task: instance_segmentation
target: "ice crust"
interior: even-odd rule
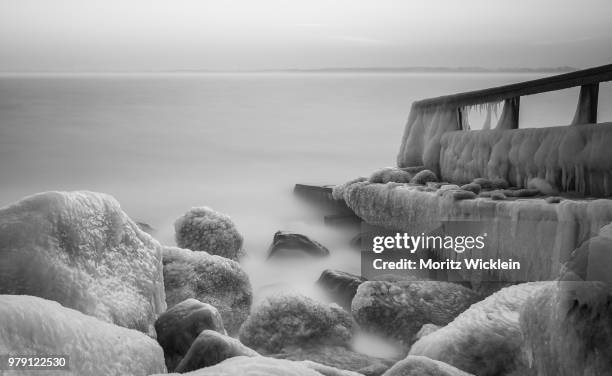
[[[31,296],[19,295],[0,295],[0,354],[40,355],[68,355],[70,371],[65,371],[61,374],[94,376],[121,375],[147,375],[166,371],[162,349],[155,340],[138,331],[110,324],[72,309],[61,306],[59,303]],[[58,375],[58,371],[16,371],[14,375]]]
[[[157,241],[143,231],[122,211],[118,202],[108,194],[80,191],[76,192],[46,192],[27,197],[12,205],[0,209],[0,293],[33,295],[48,299],[111,323],[149,333],[157,316],[166,309],[162,263],[161,247]]]

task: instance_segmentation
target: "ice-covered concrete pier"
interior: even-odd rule
[[[599,67],[506,86],[418,101],[413,103],[397,160],[397,167],[376,172],[369,178],[361,178],[336,187],[333,196],[342,201],[367,223],[389,229],[419,234],[442,230],[447,233],[461,232],[461,222],[472,224],[472,230],[488,234],[487,246],[481,252],[482,257],[520,260],[524,266],[518,275],[519,281],[555,279],[574,250],[586,241],[599,233],[600,228],[612,222],[612,150],[612,123],[597,123],[598,90],[600,82],[612,80],[612,64]],[[520,96],[575,87],[581,87],[574,118],[567,121],[571,125],[545,128],[519,129]],[[495,103],[503,103],[503,109],[496,127],[485,124],[482,130],[470,130],[466,116],[471,106],[482,106],[489,111]],[[438,250],[440,256],[458,259],[476,256]],[[517,279],[516,270],[511,277],[500,270],[494,277],[502,280]],[[482,280],[482,274],[471,272],[466,278],[474,282]],[[424,181],[417,175],[425,170],[436,179]]]

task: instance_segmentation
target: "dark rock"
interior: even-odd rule
[[[351,303],[359,285],[367,280],[366,278],[337,270],[328,269],[323,271],[317,282],[317,284],[323,288],[333,301],[337,303],[341,306],[350,310]]]
[[[194,298],[202,302],[207,303],[215,307],[221,315],[225,328],[230,335],[235,335],[249,313],[252,301],[252,289],[247,275],[238,263],[229,259],[219,256],[213,256],[205,252],[198,252],[172,247],[163,247],[163,271],[167,305],[171,307],[189,298]]]
[[[411,344],[414,337],[424,324],[430,323],[441,326],[448,324],[458,315],[480,299],[479,295],[470,289],[453,283],[433,281],[400,281],[396,282],[371,281],[360,284],[352,303],[352,314],[359,325],[365,330],[385,335],[398,340],[407,345]]]
[[[385,376],[471,376],[471,375],[448,364],[422,356],[408,356],[407,358],[397,363],[383,375]]]
[[[220,332],[209,330],[203,330],[197,337],[181,361],[176,368],[175,372],[182,373],[206,367],[212,366],[232,357],[243,356],[253,357],[260,354],[242,344],[238,340],[219,333]]]
[[[195,299],[188,299],[175,305],[161,315],[160,315],[155,324],[157,339],[164,350],[164,354],[168,370],[172,371],[191,347],[193,342],[203,330],[209,329],[221,333],[225,333],[221,316],[215,307],[199,301]]]
[[[338,305],[322,303],[301,295],[280,295],[267,298],[256,307],[240,329],[240,340],[246,345],[263,354],[279,353],[285,348],[308,347],[314,345],[334,345],[347,346],[352,337],[354,324],[349,314]]]
[[[324,257],[329,256],[329,251],[326,247],[304,235],[290,232],[279,231],[274,234],[273,241],[268,251],[268,259],[274,257],[301,257],[305,256],[318,257]]]

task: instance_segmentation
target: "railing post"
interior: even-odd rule
[[[519,119],[520,97],[512,97],[504,100],[503,109],[498,122],[495,129],[519,129]]]
[[[598,101],[599,83],[590,84],[581,86],[578,103],[574,117],[571,124],[573,125],[584,124],[597,123]]]

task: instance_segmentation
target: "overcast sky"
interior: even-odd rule
[[[0,71],[113,71],[195,69],[272,69],[279,68],[437,66],[531,67],[566,65],[588,67],[612,62],[612,0],[561,1],[557,0],[421,0],[240,0],[105,0],[0,0]]]

